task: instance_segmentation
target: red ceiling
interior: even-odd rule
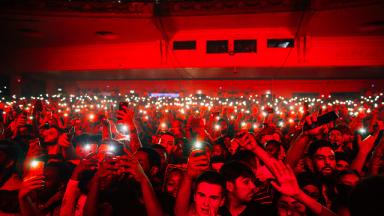
[[[359,77],[360,68],[376,68],[368,76],[377,77],[377,70],[384,66],[384,16],[384,2],[376,4],[353,7],[342,7],[330,10],[304,11],[222,15],[177,16],[149,17],[135,18],[121,14],[101,13],[39,13],[24,11],[3,11],[0,16],[0,23],[2,30],[0,37],[0,73],[26,74],[37,72],[44,74],[61,74],[67,72],[112,71],[111,79],[132,79],[135,72],[141,78],[188,78],[188,74],[193,74],[190,78],[202,78],[207,77],[201,70],[207,67],[208,78],[236,78],[236,73],[227,72],[239,69],[252,72],[246,72],[245,78],[257,78],[261,75],[270,76],[280,76],[277,72],[263,74],[262,69],[270,67],[287,71],[297,77],[309,75],[298,68],[318,68],[326,70],[336,67],[354,67],[355,77]],[[205,40],[216,40],[223,39],[231,41],[235,39],[258,39],[257,53],[232,55],[224,54],[205,54]],[[294,49],[268,49],[265,42],[269,38],[296,38]],[[197,49],[192,51],[173,51],[171,46],[172,40],[197,40]],[[320,73],[313,73],[312,78],[323,78]]]

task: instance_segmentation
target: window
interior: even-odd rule
[[[237,53],[243,53],[256,52],[256,48],[257,44],[256,40],[235,40],[234,43],[234,52]]]
[[[217,40],[213,41],[207,41],[206,48],[206,53],[210,54],[219,53],[228,53],[228,40]]]
[[[267,42],[267,47],[270,48],[293,48],[294,46],[294,39],[268,39]]]
[[[173,44],[173,49],[176,50],[192,50],[196,49],[196,41],[174,41]]]

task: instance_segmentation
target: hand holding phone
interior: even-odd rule
[[[35,160],[30,161],[29,170],[26,178],[29,178],[37,176],[43,176],[44,174],[44,169],[45,163],[43,161]]]
[[[196,149],[192,151],[188,159],[187,170],[187,175],[192,178],[195,178],[203,172],[209,169],[210,161],[207,155],[204,150],[198,149]]]
[[[318,116],[316,121],[314,121],[308,118],[306,122],[303,127],[303,131],[308,131],[316,128],[329,123],[338,119],[339,117],[335,111],[332,111],[320,116]]]

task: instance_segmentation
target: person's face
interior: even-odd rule
[[[149,157],[148,157],[147,153],[146,153],[142,151],[137,151],[135,154],[135,156],[139,162],[143,169],[146,174],[149,174],[151,169]]]
[[[349,168],[349,163],[347,161],[343,160],[338,160],[336,164],[336,170],[340,172],[346,170],[350,169]]]
[[[221,146],[219,145],[214,145],[213,147],[212,156],[221,156],[225,153],[224,152]]]
[[[333,174],[336,166],[335,155],[333,150],[329,147],[320,147],[316,152],[313,159],[315,171],[316,171],[325,177],[330,176]]]
[[[256,191],[256,187],[251,178],[238,177],[235,181],[234,183],[230,183],[228,184],[233,184],[233,188],[227,190],[233,195],[233,196],[241,202],[243,203],[247,203],[251,201]]]
[[[227,146],[229,146],[231,141],[230,137],[224,137],[224,142],[225,146],[229,147]]]
[[[55,128],[51,127],[52,128],[44,129],[42,130],[41,133],[42,138],[44,143],[55,143],[58,139],[59,135],[59,131]]]
[[[219,172],[224,163],[222,162],[216,162],[211,164],[213,170],[217,172]]]
[[[181,181],[182,175],[180,172],[172,172],[169,176],[165,186],[165,192],[171,195],[175,198],[176,198],[177,192]]]
[[[316,200],[319,200],[321,195],[320,190],[319,192],[319,188],[314,185],[308,184],[303,187],[303,191],[309,196]]]
[[[221,121],[219,124],[220,128],[220,132],[223,134],[227,133],[228,127],[227,123],[225,121]]]
[[[294,169],[294,172],[297,174],[304,173],[306,171],[305,166],[305,164],[304,159],[300,159],[296,165]]]
[[[335,143],[339,145],[343,143],[343,137],[342,133],[338,130],[332,130],[329,135],[329,140],[331,143]]]
[[[273,144],[270,144],[266,146],[266,152],[272,157],[277,158],[278,156],[279,150],[279,146],[277,146]]]
[[[160,156],[161,162],[161,168],[165,168],[168,162],[167,159],[168,161],[167,155],[165,151],[161,149],[153,148]]]
[[[220,206],[223,204],[224,200],[223,190],[224,190],[220,185],[207,183],[208,182],[202,182],[197,185],[196,191],[194,197],[195,206],[196,210],[196,214],[199,216],[207,215],[205,216],[217,215],[217,212]]]
[[[172,126],[171,130],[173,134],[177,137],[182,137],[182,134],[181,125],[179,121],[173,121],[171,125]]]
[[[305,206],[298,201],[293,198],[288,196],[282,195],[278,201],[277,205],[278,213],[279,216],[299,216],[306,215],[306,210]]]
[[[261,137],[261,141],[263,145],[264,144],[271,140],[275,140],[276,141],[281,142],[281,138],[279,134],[277,133],[273,133],[275,134],[268,134]]]
[[[340,179],[340,183],[345,185],[355,187],[359,180],[360,180],[359,176],[358,176],[354,174],[347,174],[343,176]]]
[[[165,148],[167,153],[167,154],[171,154],[175,145],[175,141],[174,137],[166,134],[165,134],[161,136],[159,140],[159,144]]]

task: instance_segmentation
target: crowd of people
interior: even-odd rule
[[[30,98],[14,96],[0,99],[0,215],[147,215],[151,216],[174,215],[179,216],[194,215],[198,216],[295,215],[342,215],[382,215],[384,211],[384,162],[384,142],[382,138],[384,127],[384,95],[380,92],[354,99],[335,99],[325,94],[317,98],[279,97],[269,93],[262,95],[250,94],[233,97],[212,97],[199,93],[187,96],[172,95],[143,96],[132,91],[125,95],[102,96],[90,93],[75,95],[59,92],[54,95],[45,94]]]

